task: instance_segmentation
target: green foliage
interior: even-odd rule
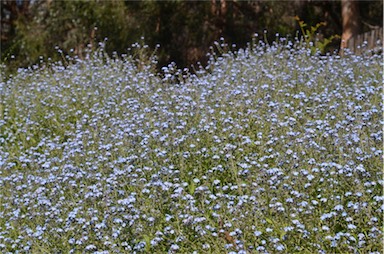
[[[55,61],[61,59],[61,54],[75,54],[82,58],[85,56],[87,47],[94,48],[95,41],[101,41],[109,37],[110,39],[107,45],[109,52],[115,50],[122,52],[126,50],[127,46],[125,43],[130,34],[128,24],[130,24],[129,18],[124,7],[124,3],[120,1],[54,1],[48,6],[46,2],[39,1],[31,7],[31,17],[21,16],[16,22],[17,35],[16,36],[14,47],[9,49],[9,54],[17,55],[17,60],[20,66],[29,66],[39,62],[39,57],[50,58]],[[57,49],[61,49],[58,54]]]
[[[107,38],[106,50],[110,55],[114,52],[123,53],[135,42],[144,36],[146,44],[153,48],[160,44],[157,54],[160,66],[164,66],[173,61],[183,66],[201,61],[203,64],[207,59],[205,54],[213,43],[223,36],[230,45],[234,43],[240,47],[244,47],[253,33],[257,32],[261,33],[264,29],[275,30],[281,34],[285,35],[294,31],[292,24],[278,21],[279,16],[290,15],[285,9],[274,3],[258,3],[256,7],[252,2],[236,2],[227,1],[227,13],[212,13],[212,2],[162,1],[82,1],[52,1],[49,5],[47,1],[37,0],[30,7],[28,15],[21,15],[15,22],[15,35],[10,45],[3,49],[6,54],[16,58],[3,57],[3,61],[12,69],[39,64],[40,58],[55,60],[61,60],[61,53],[56,52],[58,47],[63,53],[84,57],[88,45],[94,48],[94,41],[102,41]],[[217,4],[216,8],[222,8]]]
[[[320,27],[325,26],[326,26],[326,22],[320,22],[315,25],[316,26],[311,26],[307,29],[308,25],[297,16],[294,17],[298,23],[302,33],[304,40],[305,45],[311,49],[311,53],[314,54],[318,51],[319,51],[323,54],[324,54],[327,46],[335,39],[339,39],[341,37],[338,35],[333,35],[327,38],[324,38],[320,41],[318,38],[318,31]]]
[[[265,41],[273,42],[277,33],[283,37],[294,35],[297,29],[301,29],[307,43],[311,40],[313,52],[318,49],[322,52],[338,48],[337,38],[341,31],[340,3],[336,1],[296,1],[292,2],[270,1],[158,1],[88,0],[70,1],[24,0],[30,3],[27,11],[18,14],[12,25],[12,33],[7,41],[2,41],[1,60],[7,67],[8,72],[15,72],[18,68],[39,64],[42,59],[63,60],[61,55],[76,55],[83,59],[89,49],[95,48],[95,42],[109,38],[105,50],[110,56],[114,52],[123,53],[143,36],[151,49],[156,48],[159,69],[173,61],[180,67],[188,67],[199,62],[204,66],[209,59],[206,54],[215,41],[224,38],[228,45],[236,44],[237,48],[245,48],[253,34],[257,33],[265,36]],[[380,25],[382,21],[382,2],[369,2],[361,6],[362,18],[371,25]],[[310,26],[302,22],[298,28],[293,16],[299,16],[311,25],[321,20],[327,23],[327,27],[322,23]],[[317,41],[314,35],[321,28],[325,38]],[[162,45],[157,50],[156,45]]]

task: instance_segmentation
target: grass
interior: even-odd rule
[[[20,69],[18,74],[0,84],[0,252],[5,253],[260,253],[381,253],[383,238],[383,203],[382,56],[313,56],[308,49],[290,43],[269,45],[260,44],[211,59],[209,66],[193,74],[178,70],[172,65],[163,68],[163,74],[156,73],[150,61],[137,65],[131,57],[109,58],[98,51],[85,60],[75,59],[66,67],[59,63],[39,68]]]

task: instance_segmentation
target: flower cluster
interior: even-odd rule
[[[208,67],[193,74],[178,70],[172,65],[163,68],[163,74],[157,74],[149,67],[138,68],[129,56],[110,60],[98,52],[84,60],[74,59],[74,63],[65,67],[59,63],[44,69],[20,69],[18,73],[0,85],[0,253],[192,253],[205,252],[250,253],[287,253],[300,252],[323,253],[354,252],[379,253],[383,239],[383,197],[382,146],[383,140],[382,97],[382,60],[380,56],[314,56],[290,42],[270,46],[261,44],[211,59]]]

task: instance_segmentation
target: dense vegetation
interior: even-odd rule
[[[60,63],[21,70],[0,86],[0,252],[7,253],[237,253],[381,253],[383,238],[382,106],[382,56],[348,56],[343,57],[314,55],[307,49],[281,39],[281,43],[268,46],[262,43],[218,57],[211,55],[208,67],[191,74],[186,70],[177,70],[173,64],[163,68],[161,76],[154,71],[155,57],[138,61],[127,55],[121,58],[109,58],[101,48],[84,59],[67,59],[70,63],[65,67]],[[137,44],[138,53],[143,49]]]
[[[85,56],[84,52],[88,44],[94,47],[95,42],[108,38],[106,52],[111,56],[113,52],[124,53],[130,45],[138,41],[143,37],[152,50],[157,44],[161,45],[157,53],[160,68],[173,61],[181,68],[189,67],[199,61],[206,65],[206,54],[213,43],[223,36],[229,45],[236,44],[238,48],[243,48],[254,33],[262,34],[268,29],[266,36],[270,42],[274,40],[277,32],[284,37],[288,36],[295,37],[299,27],[294,17],[297,15],[310,26],[325,22],[318,32],[323,39],[342,34],[341,1],[312,1],[306,0],[284,1],[233,1],[229,0],[211,1],[130,1],[114,0],[102,1],[98,0],[86,1],[28,0],[2,0],[1,5],[2,27],[1,32],[1,61],[11,70],[39,63],[40,58],[57,60],[61,58],[54,47],[62,49],[65,55],[74,53],[80,57]],[[360,14],[355,23],[359,23],[363,32],[369,31],[376,26],[382,26],[383,18],[383,1],[359,1]],[[340,41],[334,39],[327,49],[332,52],[339,47]],[[3,26],[4,21],[9,22],[8,26]],[[9,16],[9,20],[4,19]]]

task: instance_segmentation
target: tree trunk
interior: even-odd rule
[[[227,5],[226,0],[222,0],[216,1],[218,0],[211,0],[211,14],[214,16],[219,16],[221,17],[226,15],[227,11]]]
[[[342,25],[342,31],[340,51],[342,55],[345,47],[346,48],[348,44],[348,40],[355,36],[359,34],[360,30],[360,22],[361,22],[359,10],[359,3],[358,1],[350,0],[342,0],[341,3]]]

